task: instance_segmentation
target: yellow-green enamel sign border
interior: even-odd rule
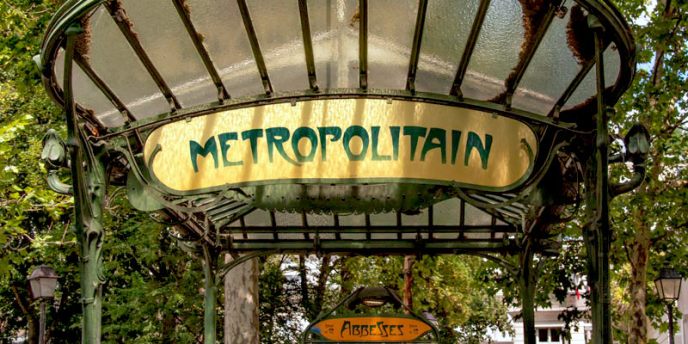
[[[508,190],[524,182],[532,171],[537,148],[536,136],[530,127],[516,120],[466,108],[412,101],[358,98],[314,100],[266,105],[223,111],[165,125],[152,131],[145,143],[144,158],[153,177],[173,193],[186,194],[232,186],[295,183],[413,182],[446,185],[458,185],[487,190]]]

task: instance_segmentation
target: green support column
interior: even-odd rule
[[[204,344],[216,344],[216,336],[217,317],[216,313],[217,299],[217,285],[216,276],[217,258],[218,256],[216,252],[205,243],[203,246],[203,268],[205,281],[204,282],[205,293],[204,296]]]
[[[523,321],[524,339],[524,344],[536,344],[535,325],[535,295],[537,279],[537,273],[533,266],[533,253],[531,248],[532,242],[527,242],[523,251],[519,256],[520,260],[519,286],[521,306],[521,313]]]
[[[67,42],[65,50],[64,85],[64,95],[68,134],[67,146],[69,150],[75,207],[75,229],[81,248],[80,266],[81,288],[81,299],[83,311],[82,326],[82,343],[89,344],[100,343],[101,335],[102,288],[104,281],[102,267],[102,247],[104,232],[102,224],[103,206],[106,191],[105,172],[105,166],[102,148],[91,146],[86,140],[77,120],[72,85],[72,61],[76,38],[83,30],[78,26],[73,26],[67,30]]]
[[[609,225],[609,197],[608,174],[608,110],[604,98],[605,83],[604,78],[603,47],[604,47],[602,26],[594,16],[590,15],[588,19],[588,24],[595,33],[595,52],[598,63],[596,63],[597,91],[597,99],[596,132],[593,151],[586,165],[586,206],[587,216],[590,220],[583,229],[588,258],[588,282],[591,291],[592,337],[592,344],[612,344],[611,325],[609,271],[609,254],[611,243],[611,235]]]

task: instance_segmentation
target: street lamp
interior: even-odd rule
[[[682,276],[672,268],[662,268],[659,277],[655,281],[655,285],[658,293],[661,299],[667,302],[667,309],[669,321],[669,343],[674,344],[673,314],[672,310],[673,302],[679,298],[681,288]]]
[[[30,283],[30,287],[32,298],[40,300],[40,311],[39,334],[39,344],[45,344],[45,333],[46,313],[45,300],[54,298],[54,294],[57,284],[58,276],[53,269],[45,265],[41,265],[33,271],[28,279]]]

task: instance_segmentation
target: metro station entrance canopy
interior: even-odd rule
[[[100,342],[102,207],[108,185],[124,185],[133,208],[154,213],[169,225],[170,234],[195,246],[206,259],[206,343],[214,343],[214,279],[232,267],[216,263],[219,252],[243,255],[236,262],[261,254],[288,252],[382,254],[475,254],[497,260],[500,255],[518,255],[524,323],[534,344],[532,301],[536,277],[532,270],[533,255],[554,255],[561,249],[557,225],[570,220],[582,203],[591,220],[582,230],[587,242],[596,343],[610,343],[608,264],[609,229],[607,207],[609,197],[634,189],[643,179],[644,128],[639,127],[627,136],[625,153],[610,154],[607,130],[610,109],[629,86],[635,70],[634,42],[626,22],[607,0],[470,0],[459,3],[439,0],[274,0],[266,1],[226,0],[75,0],[66,2],[50,24],[39,59],[47,92],[65,109],[69,134],[64,142],[52,131],[46,137],[43,157],[51,168],[49,186],[59,192],[74,194],[77,221],[83,246],[82,293],[84,304],[84,342]],[[633,161],[628,183],[608,185],[607,163]],[[61,181],[57,170],[71,167],[71,185]]]

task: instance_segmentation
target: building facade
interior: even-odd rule
[[[558,318],[560,314],[567,309],[577,308],[578,310],[583,312],[588,309],[584,299],[579,294],[571,293],[563,302],[559,302],[552,297],[550,308],[537,308],[535,314],[536,339],[538,343],[583,344],[587,344],[590,340],[592,326],[589,320],[584,320],[571,327],[571,340],[565,340],[564,333],[565,322]],[[520,312],[520,308],[513,308],[509,310],[509,317],[512,321],[514,331],[513,335],[506,333],[491,333],[488,343],[501,344],[524,344],[523,323],[521,319],[517,318]]]
[[[565,324],[558,316],[566,309],[575,307],[580,311],[587,311],[586,300],[573,292],[561,303],[553,298],[551,302],[552,308],[537,308],[535,315],[537,333],[536,337],[537,343],[582,344],[590,343],[592,326],[589,320],[583,320],[571,328],[571,340],[566,340],[562,334]],[[680,316],[674,316],[674,344],[688,344],[688,331],[684,330],[688,327],[688,281],[684,280],[681,289],[680,297],[674,308],[680,312]],[[512,321],[514,332],[513,336],[507,333],[490,333],[488,343],[495,344],[524,344],[523,322],[516,318],[520,312],[520,308],[509,309],[509,317]],[[648,338],[656,340],[658,344],[669,344],[669,334],[650,327],[648,331]],[[667,321],[666,315],[662,320]]]

